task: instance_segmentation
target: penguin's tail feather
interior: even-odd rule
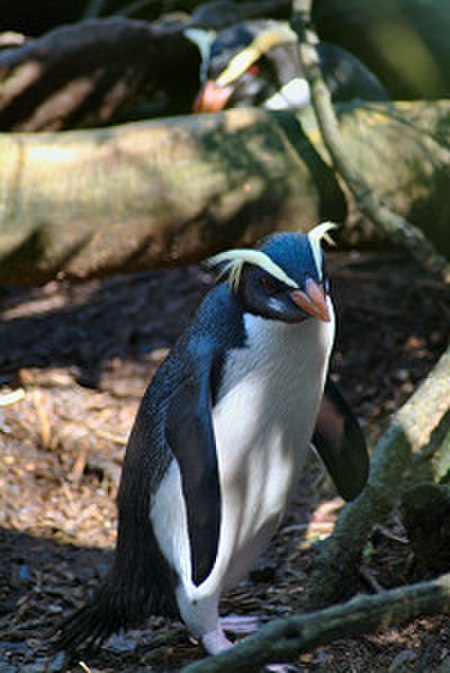
[[[133,611],[130,615],[130,606],[123,603],[120,591],[115,590],[108,579],[95,593],[86,604],[63,620],[54,628],[49,633],[51,649],[55,651],[64,650],[72,652],[82,647],[89,650],[100,646],[110,635],[137,625],[143,620],[144,616],[141,611]]]
[[[90,649],[98,647],[111,635],[120,631],[141,626],[150,615],[179,616],[175,596],[176,576],[162,556],[155,539],[153,531],[148,520],[139,522],[141,535],[134,535],[131,540],[120,530],[114,563],[110,573],[91,598],[85,605],[66,618],[49,633],[51,649],[55,651],[65,650],[71,652],[81,648]]]

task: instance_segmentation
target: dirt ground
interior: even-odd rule
[[[49,659],[45,647],[47,629],[80,604],[109,566],[115,535],[115,496],[126,440],[144,388],[212,282],[212,277],[198,266],[73,285],[53,282],[39,289],[0,288],[0,379],[2,395],[17,390],[18,400],[0,408],[0,673],[37,673],[45,670],[102,673],[125,671],[174,671],[203,656],[200,648],[189,640],[182,625],[153,618],[149,628],[110,639],[101,651],[67,667],[62,657]],[[391,414],[409,397],[446,347],[450,328],[449,298],[440,284],[400,254],[332,254],[331,267],[340,319],[333,371],[372,443],[385,427]],[[313,545],[329,533],[342,504],[314,456],[276,540],[245,582],[223,600],[223,613],[262,614],[266,620],[300,611],[309,569],[314,561]],[[450,628],[445,618],[421,619],[401,629],[390,629],[380,634],[343,639],[299,657],[295,665],[304,673],[323,671],[335,673],[425,673],[450,671]],[[421,579],[397,513],[375,529],[360,577],[355,577],[355,590],[371,592]]]

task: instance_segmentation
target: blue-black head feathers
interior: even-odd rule
[[[228,282],[233,293],[241,299],[245,311],[270,319],[275,319],[287,322],[298,322],[312,316],[324,320],[330,320],[326,298],[326,280],[324,274],[324,259],[320,241],[327,236],[329,231],[337,226],[332,223],[326,222],[319,225],[306,234],[294,233],[284,233],[272,235],[266,239],[258,250],[248,249],[239,249],[222,252],[210,259],[211,265],[223,265],[221,275],[228,274]]]

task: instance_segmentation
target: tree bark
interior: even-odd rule
[[[314,565],[314,570],[309,580],[305,603],[306,609],[316,609],[337,601],[349,593],[359,566],[360,555],[375,523],[379,522],[398,503],[403,489],[411,483],[405,478],[411,469],[413,456],[426,454],[429,459],[442,445],[442,438],[439,429],[444,423],[447,428],[450,393],[450,346],[427,378],[408,401],[395,415],[389,428],[376,445],[372,454],[368,484],[358,498],[344,508],[329,538],[325,539]]]
[[[221,654],[191,664],[184,668],[182,673],[227,673],[232,670],[241,673],[255,673],[266,663],[292,661],[296,655],[338,638],[347,637],[400,625],[421,616],[450,612],[450,573],[436,580],[387,591],[375,596],[360,596],[342,605],[338,605],[313,613],[274,621],[263,627],[254,635]]]
[[[195,262],[224,247],[251,243],[275,229],[308,229],[322,219],[345,220],[346,202],[329,165],[314,115],[307,109],[297,114],[240,109],[214,115],[181,117],[93,130],[40,134],[0,134],[0,181],[3,207],[0,216],[0,283],[37,283],[59,275],[76,279]],[[340,107],[340,125],[344,146],[385,202],[420,226],[441,252],[450,256],[448,183],[446,177],[450,153],[446,146],[450,117],[450,102],[402,104],[393,110],[388,106]]]
[[[58,274],[79,278],[110,273],[134,271],[197,261],[221,248],[255,240],[275,229],[306,229],[321,216],[343,219],[345,211],[344,199],[331,172],[319,158],[306,138],[299,133],[293,145],[275,117],[258,110],[236,110],[223,114],[199,117],[193,116],[98,130],[34,135],[0,135],[0,182],[3,186],[5,207],[0,225],[0,283],[40,282]]]

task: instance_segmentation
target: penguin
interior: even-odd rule
[[[238,584],[271,541],[299,479],[311,444],[315,446],[343,498],[354,499],[366,483],[369,466],[367,449],[359,424],[328,373],[335,328],[335,319],[321,242],[336,225],[325,221],[306,233],[281,232],[267,237],[258,248],[227,250],[209,259],[209,264],[220,269],[218,282],[206,296],[193,319],[161,365],[143,396],[128,442],[118,494],[118,534],[113,567],[91,600],[58,628],[57,648],[72,651],[82,645],[96,646],[113,633],[141,625],[148,616],[158,614],[181,619],[208,653],[215,654],[231,646],[219,617],[220,595]]]
[[[274,110],[302,107],[310,103],[310,91],[299,56],[297,35],[286,22],[262,19],[245,21],[224,29],[217,33],[191,28],[184,31],[186,37],[197,44],[201,55],[200,78],[202,85],[193,105],[193,112],[214,112],[230,107],[258,106]],[[367,101],[388,101],[389,97],[386,90],[373,73],[348,51],[331,43],[319,42],[317,47],[324,77],[334,101],[343,102],[357,99]]]

